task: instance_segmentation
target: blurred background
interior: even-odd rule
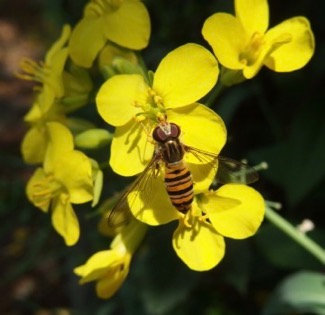
[[[74,267],[84,263],[91,254],[108,247],[109,240],[97,234],[97,217],[87,215],[88,207],[77,209],[82,225],[82,238],[76,246],[68,249],[51,227],[50,216],[45,215],[28,203],[25,196],[25,185],[34,168],[24,164],[20,155],[20,143],[27,129],[22,118],[33,102],[33,84],[16,78],[15,74],[19,69],[19,62],[22,57],[42,60],[47,49],[59,35],[63,23],[75,24],[81,16],[85,1],[1,0],[0,7],[0,315],[60,315],[77,314],[84,315],[125,314],[129,315],[198,314],[210,315],[301,314],[325,314],[325,287],[324,266],[266,220],[257,235],[245,241],[226,240],[227,247],[225,259],[214,269],[208,272],[198,273],[188,270],[176,256],[171,247],[171,234],[176,226],[172,224],[151,230],[133,260],[130,273],[122,289],[110,300],[100,300],[96,296],[93,284],[78,286],[78,278],[71,273]],[[262,172],[260,181],[254,186],[265,198],[283,204],[280,214],[295,225],[299,224],[305,219],[311,220],[316,226],[308,235],[320,244],[325,246],[325,180],[325,2],[321,0],[271,0],[270,5],[271,27],[292,16],[304,15],[309,19],[316,38],[316,52],[309,64],[299,71],[286,74],[276,74],[265,68],[254,79],[226,90],[217,100],[213,107],[225,120],[228,130],[228,142],[222,154],[237,159],[246,158],[252,166],[266,160],[270,169]],[[152,20],[152,33],[149,47],[142,53],[148,68],[154,70],[164,55],[181,44],[195,42],[207,46],[200,33],[204,20],[216,11],[233,12],[233,1],[213,0],[186,0],[162,1],[146,0],[146,4]],[[117,186],[106,188],[111,192],[124,185],[124,180],[116,176]],[[107,181],[113,175],[107,171]]]

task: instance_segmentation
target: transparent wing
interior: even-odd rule
[[[150,194],[151,186],[150,181],[157,178],[157,174],[160,172],[160,159],[156,154],[150,162],[146,167],[142,173],[136,178],[134,182],[125,189],[122,195],[117,202],[110,212],[108,218],[108,223],[109,227],[114,229],[119,228],[128,224],[134,218],[131,211],[136,203],[136,199],[140,197],[140,193],[142,198],[147,198]],[[127,197],[132,193],[132,199]],[[134,212],[138,212],[136,208]]]
[[[252,167],[246,164],[239,161],[204,151],[185,145],[184,147],[185,151],[192,154],[199,161],[204,164],[202,167],[210,167],[217,169],[215,180],[218,183],[222,184],[235,183],[250,184],[258,180],[259,176],[257,171]]]

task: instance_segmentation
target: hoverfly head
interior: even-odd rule
[[[179,126],[174,123],[165,123],[157,126],[154,130],[152,135],[154,140],[158,142],[159,143],[164,143],[168,140],[173,139],[178,139],[181,131]]]

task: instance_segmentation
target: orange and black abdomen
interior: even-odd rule
[[[184,214],[188,212],[191,207],[193,200],[193,183],[191,173],[185,162],[181,159],[179,162],[165,165],[165,179],[166,189],[170,199],[174,207],[179,211]]]

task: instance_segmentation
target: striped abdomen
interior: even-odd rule
[[[182,213],[187,213],[191,207],[193,199],[193,183],[191,174],[186,164],[183,160],[179,160],[181,161],[171,164],[165,163],[165,179],[166,189],[170,199],[173,205],[176,209]]]

